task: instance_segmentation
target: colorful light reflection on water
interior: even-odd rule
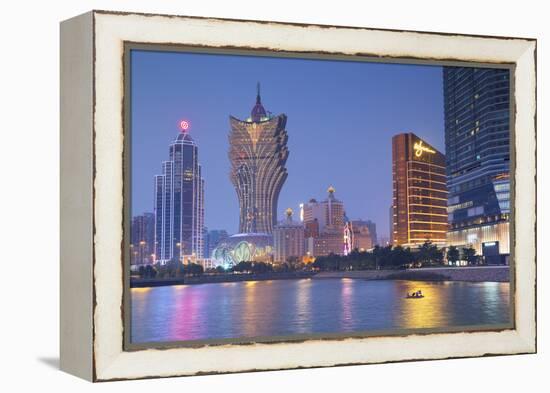
[[[452,282],[371,281],[344,279],[299,280],[282,280],[174,286],[131,290],[132,322],[132,342],[137,343],[294,335],[299,334],[356,332],[425,328],[445,328],[462,326],[502,324],[509,323],[509,283],[478,283]],[[420,299],[405,299],[406,294],[421,289],[426,298]]]

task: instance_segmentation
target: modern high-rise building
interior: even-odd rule
[[[273,227],[277,221],[277,206],[280,191],[287,177],[287,170],[285,166],[289,153],[287,146],[287,133],[285,129],[287,118],[285,114],[274,116],[263,107],[258,83],[256,103],[251,112],[251,116],[245,120],[240,120],[230,115],[229,156],[231,165],[230,178],[236,190],[239,202],[240,212],[239,233],[272,233]]]
[[[316,230],[320,233],[332,228],[339,229],[343,229],[345,224],[344,217],[344,203],[334,197],[335,189],[331,186],[327,189],[328,197],[323,201],[319,202],[313,198],[307,203],[303,203],[303,221],[307,228],[311,223],[316,223]]]
[[[131,266],[139,267],[139,266],[153,263],[155,250],[154,247],[154,232],[155,222],[153,213],[144,213],[141,215],[135,216],[132,218],[130,235],[131,239],[130,246],[130,256]]]
[[[335,190],[331,185],[328,190],[328,198],[320,202],[312,198],[308,203],[304,203],[302,206],[301,216],[303,216],[303,223],[305,228],[306,244],[307,251],[313,256],[327,255],[331,253],[342,255],[344,252],[344,244],[345,214],[344,206],[343,202],[335,198]]]
[[[300,260],[305,255],[304,228],[303,224],[298,221],[293,221],[292,216],[293,212],[290,208],[286,210],[286,218],[278,223],[274,228],[273,232],[274,252],[274,262],[282,263],[286,262],[293,257]]]
[[[412,133],[404,133],[396,135],[392,138],[393,182],[393,226],[392,240],[394,245],[413,246],[423,243],[428,240],[436,244],[445,245],[448,226],[447,217],[447,193],[445,163],[445,156],[419,137]]]
[[[472,245],[481,256],[485,244],[499,249],[497,254],[509,254],[510,173],[510,71],[506,69],[459,67],[444,67],[443,71],[446,159],[448,195],[449,229],[447,240],[450,245],[461,246]]]
[[[169,160],[162,163],[162,174],[155,176],[155,254],[156,260],[161,263],[173,261],[182,263],[187,260],[186,256],[191,256],[200,260],[203,256],[204,198],[204,181],[201,175],[201,168],[198,158],[198,147],[187,131],[187,127],[182,126],[182,130],[169,147]]]

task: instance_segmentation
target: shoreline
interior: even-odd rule
[[[318,273],[314,272],[289,272],[287,273],[274,273],[252,274],[222,274],[214,275],[190,276],[181,278],[145,279],[130,279],[130,288],[141,288],[180,285],[193,285],[221,283],[256,281],[283,280],[311,278]]]
[[[382,280],[398,280],[442,282],[447,281],[482,282],[509,282],[509,266],[477,266],[473,267],[443,267],[400,270],[373,270],[351,271],[309,272],[296,272],[249,274],[222,274],[216,275],[190,276],[182,278],[144,279],[130,279],[130,288],[142,288],[181,285],[192,285],[237,282],[278,280],[319,279],[360,279],[369,281]]]
[[[341,278],[373,280],[393,280],[428,281],[441,281],[486,282],[510,282],[510,271],[509,266],[471,266],[467,267],[445,267],[423,268],[400,270],[379,270],[347,271],[319,272],[314,279]]]

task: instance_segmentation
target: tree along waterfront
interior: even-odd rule
[[[476,251],[471,247],[459,249],[453,246],[449,247],[446,252],[443,248],[440,248],[428,241],[416,249],[411,249],[410,247],[394,246],[396,247],[388,246],[384,247],[376,246],[370,251],[360,251],[356,249],[346,256],[332,254],[325,256],[321,256],[316,258],[312,265],[316,269],[320,271],[365,270],[392,269],[400,269],[444,266],[446,261],[454,264],[460,260],[465,260],[471,265],[483,264],[482,259],[476,255]]]
[[[265,262],[243,261],[232,267],[226,268],[219,266],[205,271],[201,265],[195,263],[183,264],[172,261],[163,265],[160,264],[141,266],[137,272],[137,276],[142,279],[158,279],[196,277],[206,274],[210,275],[223,274],[248,274],[283,273],[305,271],[336,271],[361,270],[400,269],[443,266],[449,263],[453,265],[460,260],[466,261],[470,265],[482,265],[483,261],[472,247],[459,249],[451,245],[446,251],[427,241],[416,249],[399,246],[388,246],[384,247],[376,246],[371,251],[360,251],[356,249],[346,256],[333,254],[317,257],[313,263],[305,263],[296,257],[290,257],[284,264],[273,264]]]

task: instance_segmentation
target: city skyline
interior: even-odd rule
[[[237,317],[259,322],[256,312],[238,305],[260,300],[258,310],[276,318],[264,326],[267,334],[356,331],[435,326],[410,316],[411,305],[428,303],[429,313],[446,326],[504,324],[510,321],[508,228],[509,180],[508,78],[499,71],[462,67],[441,68],[377,64],[229,56],[189,55],[180,66],[181,54],[168,60],[159,55],[149,66],[155,68],[139,78],[131,96],[139,102],[132,105],[132,195],[145,211],[149,202],[148,159],[154,158],[163,170],[155,178],[155,254],[147,257],[150,241],[150,215],[136,216],[132,222],[130,285],[137,289],[167,286],[185,286],[189,288],[174,297],[173,291],[148,313],[143,313],[151,299],[142,291],[132,291],[133,321],[142,331],[131,338],[137,342],[240,337],[258,334],[258,329],[230,331]],[[344,315],[357,300],[382,304],[383,316],[369,327],[370,313],[345,317],[346,325],[313,324],[318,315],[330,315],[325,305],[339,300]],[[183,329],[164,333],[156,321],[165,304],[186,310],[176,324]],[[174,127],[163,123],[173,116],[178,136],[170,135],[168,161],[154,150]],[[223,299],[222,309],[228,309],[230,322],[218,331],[219,299]],[[377,233],[391,233],[393,241],[386,247],[375,247]],[[310,311],[309,299],[319,299],[322,309]],[[203,322],[193,317],[197,311],[213,319]],[[188,84],[173,78],[185,69]],[[211,284],[203,290],[192,294],[194,284]],[[255,103],[252,98],[251,79],[257,79]],[[156,132],[147,132],[146,122],[153,121]],[[464,276],[457,267],[475,267]],[[372,298],[385,285],[383,297]],[[389,227],[384,226],[391,203]],[[298,211],[300,220],[293,221],[293,210]],[[170,310],[160,318],[171,321]],[[322,296],[309,294],[315,286]],[[298,71],[307,64],[307,76]],[[234,89],[222,85],[229,79]],[[167,66],[160,73],[158,61]],[[285,75],[274,84],[273,76]],[[291,300],[283,297],[294,290]],[[453,283],[466,280],[476,284]]]
[[[280,218],[287,207],[297,210],[299,205],[320,194],[332,183],[346,202],[346,214],[351,219],[370,219],[376,223],[380,234],[388,233],[386,206],[391,199],[391,135],[403,130],[413,130],[420,136],[429,140],[439,149],[443,149],[443,111],[441,67],[268,58],[238,56],[147,52],[138,51],[132,58],[132,120],[133,130],[132,215],[152,211],[150,163],[154,172],[166,151],[166,145],[177,135],[179,122],[183,117],[191,123],[190,132],[200,149],[205,183],[205,226],[214,229],[225,229],[232,233],[238,233],[238,201],[227,175],[229,167],[227,137],[229,130],[228,116],[232,114],[246,118],[253,104],[255,83],[262,82],[262,101],[268,111],[288,114],[290,120],[287,127],[289,150],[293,151],[288,160],[288,180],[282,189],[277,212]],[[209,80],[204,92],[186,85],[193,78],[179,76],[184,69],[200,70],[205,76],[212,74],[212,68],[240,70],[235,81],[236,88],[223,93],[217,84],[224,75]],[[340,77],[330,81],[330,89],[326,86],[328,82],[316,83],[328,72],[337,72]],[[312,70],[302,82],[296,79],[304,67]],[[285,74],[289,83],[275,85],[278,76]],[[327,148],[343,152],[326,159]],[[151,72],[163,63],[166,73]],[[290,84],[294,87],[291,95],[285,94]],[[240,75],[257,68],[253,75]],[[167,80],[179,74],[168,87]],[[378,185],[376,194],[372,192],[372,184]],[[388,105],[391,95],[399,96]],[[392,110],[404,116],[392,116]],[[270,75],[268,68],[279,71]],[[319,95],[320,90],[331,94]],[[248,82],[239,84],[241,79]]]

